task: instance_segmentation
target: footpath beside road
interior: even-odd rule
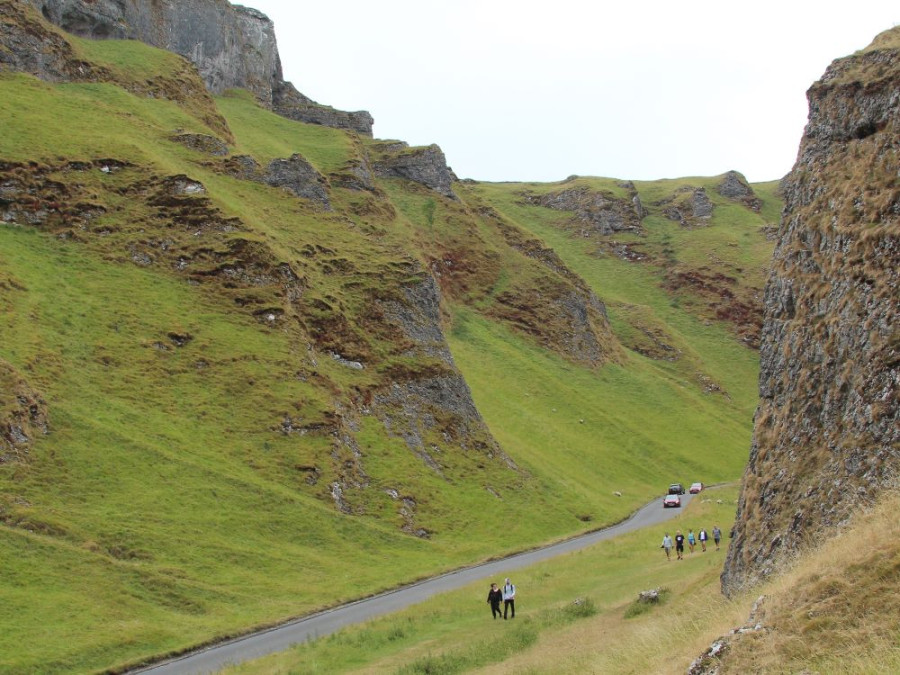
[[[665,522],[681,512],[679,508],[663,508],[661,496],[640,509],[627,519],[613,526],[544,547],[455,571],[292,621],[279,626],[229,641],[210,646],[158,664],[133,671],[155,675],[206,675],[217,672],[225,667],[289,649],[293,645],[326,636],[344,627],[379,616],[392,613],[421,602],[437,594],[457,589],[473,582],[485,579],[510,576],[511,572],[554,557],[582,549],[624,533]],[[686,494],[681,497],[683,508],[690,503],[692,495]]]

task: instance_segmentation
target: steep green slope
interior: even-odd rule
[[[288,121],[262,109],[240,91],[219,99],[158,95],[184,80],[183,92],[199,89],[181,60],[135,43],[72,43],[80,58],[94,64],[92,81],[48,84],[25,74],[0,72],[0,309],[0,381],[5,391],[0,412],[14,452],[0,452],[0,545],[5,563],[0,630],[0,670],[41,672],[90,671],[144,659],[346,600],[434,572],[617,520],[673,480],[736,478],[746,454],[756,357],[724,328],[673,307],[656,274],[600,265],[530,206],[520,212],[504,186],[454,184],[458,201],[403,178],[371,177],[362,170],[381,149],[346,132]],[[683,357],[670,363],[635,353],[633,314],[675,335]],[[273,183],[270,162],[293,156],[314,190],[303,198]],[[455,361],[475,395],[474,412],[434,321],[445,325]],[[608,302],[614,336],[593,293]],[[443,293],[439,306],[429,289],[433,277]],[[706,376],[728,393],[709,389]]]

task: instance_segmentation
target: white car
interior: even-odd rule
[[[695,482],[690,486],[689,491],[690,494],[698,494],[703,490],[704,486],[702,482]]]

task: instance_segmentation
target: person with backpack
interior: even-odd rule
[[[515,619],[515,603],[516,587],[511,582],[509,578],[506,578],[502,591],[502,597],[504,605],[503,619],[508,619],[508,614],[511,610],[511,618]]]
[[[716,549],[718,551],[720,547],[721,534],[721,530],[720,530],[717,525],[713,527],[713,536]]]

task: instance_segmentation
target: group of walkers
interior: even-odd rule
[[[496,619],[501,615],[500,606],[501,600],[503,603],[503,610],[502,615],[503,619],[511,618],[515,619],[515,601],[516,589],[515,585],[511,583],[510,579],[506,577],[504,586],[500,590],[496,583],[492,583],[488,594],[487,601],[490,604],[493,618]]]
[[[674,542],[674,546],[676,554],[678,560],[683,560],[685,543],[687,542],[690,553],[693,553],[695,548],[699,542],[702,552],[706,552],[709,538],[709,534],[705,529],[701,529],[696,536],[693,530],[689,529],[686,537],[680,530],[676,531]],[[673,547],[673,538],[666,532],[660,548],[664,549],[667,559],[671,561],[671,551]],[[716,551],[720,550],[721,534],[720,528],[717,525],[712,528],[712,538],[714,542]]]

